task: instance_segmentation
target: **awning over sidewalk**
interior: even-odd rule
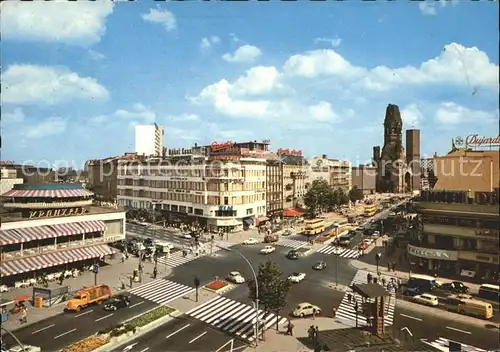
[[[249,225],[253,225],[254,223],[254,222],[253,218],[248,218],[244,219],[244,222]]]
[[[83,228],[77,223],[64,223],[66,224],[61,224],[49,225],[54,231],[57,235],[58,236],[69,236],[83,233]]]
[[[96,232],[103,232],[106,230],[106,226],[104,222],[99,220],[94,220],[90,221],[80,222],[78,224],[83,228],[83,232],[85,233]]]
[[[102,256],[111,254],[115,251],[107,245],[97,245],[95,246],[77,248],[69,250],[51,253],[42,254],[42,255],[4,262],[0,265],[0,276],[3,277],[41,269],[74,262],[101,257]]]
[[[303,215],[303,213],[298,211],[294,209],[287,209],[283,211],[283,216],[286,217],[298,217]]]
[[[56,237],[56,233],[48,226],[36,226],[38,227],[33,227],[14,229],[4,230],[0,230],[0,245],[5,245],[19,243],[27,242],[54,237]]]

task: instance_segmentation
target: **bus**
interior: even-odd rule
[[[498,302],[500,298],[500,286],[496,285],[486,284],[482,284],[479,288],[478,293],[478,297],[493,301]]]
[[[377,208],[375,204],[368,204],[370,205],[365,205],[364,210],[364,216],[367,217],[371,217],[375,215],[377,211]]]
[[[412,295],[424,293],[431,292],[435,286],[439,284],[434,277],[426,275],[412,274],[407,283],[406,284],[406,294]]]
[[[308,236],[311,235],[315,235],[321,233],[325,230],[325,224],[324,219],[318,218],[310,220],[306,220],[304,223],[304,229],[303,234]]]

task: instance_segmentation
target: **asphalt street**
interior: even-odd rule
[[[246,347],[246,344],[212,328],[196,320],[182,316],[176,318],[156,329],[122,346],[120,350],[126,352],[167,351],[187,351],[194,352],[201,351],[224,352],[231,351],[231,345],[230,341],[233,340],[233,347],[235,351],[242,350]]]
[[[149,310],[156,306],[156,303],[131,295],[131,305],[127,308],[120,309],[114,312],[104,311],[102,306],[93,305],[78,313],[71,312],[63,313],[16,330],[14,333],[19,340],[24,344],[36,346],[40,347],[44,351],[57,351],[98,331],[108,327],[117,325],[125,320],[129,319]],[[15,343],[9,335],[4,335],[7,346]]]
[[[165,228],[149,227],[133,224],[127,223],[127,236],[134,236],[147,237],[156,239],[172,243],[175,247],[181,247],[184,245],[188,245],[192,242],[190,239],[186,239],[181,237],[181,232],[175,232]]]
[[[419,310],[417,305],[414,309],[404,308],[396,305],[395,316],[393,331],[394,335],[401,337],[401,329],[408,328],[413,336],[419,339],[423,338],[431,341],[442,338],[459,342],[472,346],[488,350],[493,350],[498,348],[499,344],[499,332],[498,328],[491,329],[477,325],[473,325],[465,322],[461,322],[459,318],[453,320],[453,315],[443,315],[441,316],[427,313],[423,310]]]

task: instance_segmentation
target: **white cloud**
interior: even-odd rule
[[[447,3],[451,2],[456,3],[453,1],[444,1],[446,0],[436,1],[426,0],[424,1],[420,1],[419,4],[419,9],[423,15],[429,16],[433,16],[437,15],[437,7],[439,4],[442,8],[443,7],[447,5]]]
[[[308,110],[313,119],[320,122],[331,122],[337,120],[338,118],[337,114],[333,111],[331,104],[328,102],[322,101],[315,105],[309,105]]]
[[[66,120],[60,118],[54,117],[55,118],[50,118],[43,121],[35,125],[28,128],[27,129],[25,134],[27,138],[40,138],[52,135],[60,134],[66,130]]]
[[[401,110],[401,117],[405,126],[409,128],[412,127],[418,127],[423,119],[423,115],[419,108],[416,104],[410,104]]]
[[[32,1],[28,2],[4,1],[1,5],[1,30],[3,39],[17,39],[27,41],[59,42],[63,43],[88,45],[98,42],[106,30],[106,19],[113,11],[113,1],[94,1],[62,2]]]
[[[10,65],[2,76],[2,102],[8,104],[44,104],[48,105],[68,102],[80,99],[81,100],[104,99],[108,98],[109,94],[106,88],[99,84],[96,79],[88,77],[81,77],[76,73],[72,72],[66,68],[29,65]]]
[[[142,19],[146,21],[162,25],[168,33],[169,32],[175,30],[177,27],[177,23],[175,15],[171,12],[167,10],[151,9],[150,8],[149,13],[141,15]]]
[[[3,112],[1,117],[1,121],[4,123],[19,123],[24,121],[25,120],[25,116],[23,110],[20,108],[16,108],[11,112]]]
[[[341,45],[342,41],[342,39],[338,37],[333,38],[321,37],[319,38],[315,38],[314,41],[316,44],[321,43],[327,43],[333,47],[337,47]]]
[[[370,69],[353,65],[332,49],[316,50],[292,56],[286,61],[283,68],[285,73],[292,76],[299,76],[310,78],[321,76],[334,76],[346,83],[355,84],[362,88],[374,91],[383,91],[410,85],[441,84],[456,84],[467,85],[473,93],[480,87],[498,89],[499,79],[499,66],[490,61],[486,53],[475,47],[468,48],[456,43],[446,45],[440,55],[424,62],[419,67],[409,66],[398,68],[392,68],[385,66],[380,66]]]
[[[239,47],[233,54],[227,53],[222,56],[224,60],[229,62],[246,63],[255,61],[257,58],[261,56],[262,52],[258,47],[246,44]]]
[[[168,116],[168,119],[172,121],[181,122],[189,122],[198,121],[201,119],[200,118],[198,115],[194,114],[183,113],[185,114],[177,115],[172,115]]]
[[[138,121],[136,122],[141,123],[153,123],[156,118],[156,114],[154,111],[140,103],[137,103],[133,105],[131,110],[127,110],[121,109],[115,111],[114,116],[121,119]]]
[[[212,49],[214,45],[220,44],[221,41],[219,37],[215,36],[211,36],[211,37],[203,37],[200,43],[200,49],[203,53],[207,53],[208,52]]]
[[[457,104],[453,102],[442,102],[437,109],[435,113],[435,117],[438,122],[442,124],[451,125],[455,125],[463,123],[472,122],[479,124],[489,123],[494,121],[497,118],[494,111],[490,112],[481,110],[472,110],[466,107]]]

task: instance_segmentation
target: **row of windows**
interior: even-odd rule
[[[124,176],[156,176],[179,177],[233,177],[237,178],[254,177],[266,177],[266,169],[257,170],[245,169],[229,169],[214,168],[199,166],[194,165],[194,166],[163,169],[157,170],[159,169],[119,169],[119,175]]]
[[[211,191],[253,191],[265,188],[267,184],[263,181],[250,181],[242,183],[238,182],[228,182],[224,183],[206,182],[182,181],[171,181],[139,180],[132,182],[131,178],[126,180],[120,180],[119,185],[128,186],[133,186],[155,188],[166,189],[183,190],[204,191],[206,186],[206,190]]]

